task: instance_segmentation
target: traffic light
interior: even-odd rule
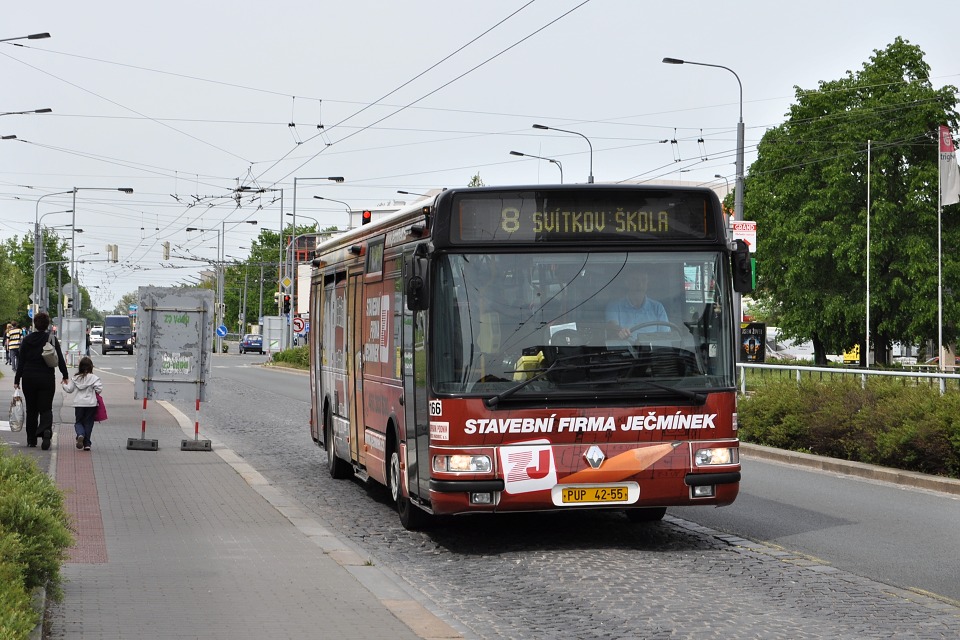
[[[289,314],[291,310],[291,296],[288,294],[283,294],[283,314]]]
[[[372,212],[369,210],[362,210],[362,225],[368,224],[372,219]]]
[[[64,299],[65,309],[70,312],[73,308],[73,300],[72,296],[65,296]]]

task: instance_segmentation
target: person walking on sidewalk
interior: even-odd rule
[[[11,322],[5,334],[6,342],[6,346],[9,362],[15,371],[17,368],[17,360],[23,336],[22,330],[18,327],[16,322]]]
[[[102,393],[103,387],[101,379],[93,373],[93,363],[90,357],[86,356],[80,359],[77,372],[72,379],[63,381],[63,388],[66,393],[77,393],[72,402],[75,409],[76,448],[90,451],[92,442],[91,438],[95,415],[98,407],[98,401],[97,396]]]
[[[14,383],[14,387],[18,389],[23,382],[23,392],[26,404],[26,430],[28,447],[36,447],[38,437],[42,439],[42,450],[48,450],[51,444],[53,416],[52,404],[56,389],[54,368],[47,365],[42,354],[44,346],[50,339],[48,331],[51,319],[47,313],[41,312],[34,316],[35,331],[21,341]],[[62,353],[59,341],[53,338],[53,343],[58,359],[58,367],[62,375],[63,382],[68,382],[69,375]]]

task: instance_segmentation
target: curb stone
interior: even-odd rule
[[[802,466],[815,469],[922,489],[937,491],[960,496],[960,480],[868,464],[785,450],[750,443],[740,442],[740,449],[747,457]]]

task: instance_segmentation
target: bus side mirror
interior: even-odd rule
[[[754,289],[752,267],[752,262],[750,257],[748,245],[745,241],[739,239],[734,241],[735,248],[731,255],[732,263],[732,274],[734,290],[739,293],[751,293]]]
[[[405,271],[406,279],[405,284],[406,304],[409,311],[421,311],[429,308],[429,288],[426,276],[429,262],[427,258],[414,255],[406,259]]]

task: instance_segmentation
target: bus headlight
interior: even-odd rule
[[[697,450],[694,459],[697,466],[722,465],[736,464],[738,460],[737,450],[730,448],[709,448]]]
[[[472,472],[487,473],[492,470],[492,465],[490,457],[485,455],[475,455],[458,454],[454,455],[436,455],[433,459],[433,470],[437,472]]]

